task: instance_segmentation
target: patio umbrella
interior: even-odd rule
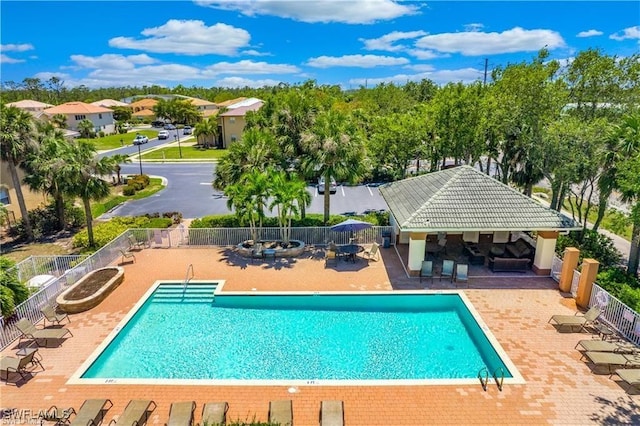
[[[361,230],[371,228],[373,224],[353,219],[348,219],[329,228],[333,231],[338,232],[349,232],[353,233]]]

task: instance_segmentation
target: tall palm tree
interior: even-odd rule
[[[116,154],[109,157],[114,161],[114,172],[116,173],[117,177],[117,184],[121,184],[122,183],[121,178],[121,164],[131,163],[132,162],[131,158],[127,155],[123,154]]]
[[[235,209],[238,216],[241,220],[248,220],[254,242],[259,241],[263,220],[265,216],[265,208],[267,204],[267,200],[270,194],[269,181],[267,177],[267,173],[255,169],[242,175],[240,181],[225,188],[225,194],[228,198],[227,206],[231,209]]]
[[[218,134],[218,123],[216,117],[209,117],[209,118],[195,125],[194,132],[194,136],[196,137],[197,143],[205,148],[216,145]]]
[[[110,157],[104,157],[99,160],[96,156],[97,152],[94,144],[86,141],[74,141],[68,145],[65,155],[66,164],[61,173],[65,182],[65,187],[69,195],[76,196],[81,198],[84,206],[88,237],[89,246],[94,246],[94,239],[92,223],[93,219],[91,209],[91,201],[102,199],[110,194],[110,186],[108,182],[101,177],[114,172],[115,168],[115,161]]]
[[[58,113],[60,114],[55,114],[51,119],[51,123],[52,121],[53,125],[60,129],[66,129],[67,123],[67,116],[64,114]]]
[[[95,131],[95,127],[93,123],[89,120],[85,119],[81,121],[77,124],[77,129],[80,134],[82,138],[90,138],[94,135]]]
[[[9,107],[0,104],[0,155],[3,160],[7,162],[13,185],[16,192],[16,196],[22,218],[26,236],[29,241],[33,240],[34,236],[32,226],[30,222],[26,205],[17,169],[22,166],[27,156],[35,147],[35,138],[34,127],[32,117],[29,113],[13,106]]]
[[[292,218],[300,213],[302,206],[308,206],[311,202],[311,196],[306,189],[306,183],[302,180],[295,178],[290,178],[285,171],[275,171],[271,169],[267,172],[270,184],[272,197],[272,201],[269,206],[270,210],[275,207],[281,234],[281,238],[286,245],[290,241]]]
[[[307,174],[311,174],[315,171],[324,177],[324,181],[329,183],[333,177],[337,180],[355,181],[361,174],[363,159],[364,147],[357,128],[345,113],[332,110],[318,114],[310,132],[305,132],[302,136],[302,141],[306,154],[302,161],[302,168]],[[330,210],[330,191],[324,190],[324,223],[328,223]]]

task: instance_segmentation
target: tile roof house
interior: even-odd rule
[[[94,130],[98,132],[102,131],[108,134],[115,132],[115,122],[112,110],[107,108],[82,102],[69,102],[50,108],[44,110],[44,113],[51,117],[58,114],[64,114],[67,118],[67,128],[71,130],[78,130],[78,123],[86,119],[92,122],[94,126]]]
[[[409,243],[409,270],[419,271],[430,235],[461,236],[464,242],[476,244],[480,240],[498,243],[508,243],[512,235],[517,236],[523,231],[533,231],[537,233],[536,253],[533,266],[534,270],[543,274],[549,272],[558,233],[582,228],[574,220],[565,216],[561,213],[544,206],[527,196],[470,166],[461,166],[406,179],[381,186],[380,191],[389,207],[392,222],[400,243]]]
[[[14,106],[21,109],[28,111],[35,112],[40,112],[46,109],[54,106],[54,105],[33,100],[22,100],[20,101],[7,103],[6,106]]]
[[[226,111],[218,115],[219,119],[219,127],[221,127],[222,145],[223,148],[228,148],[229,144],[241,139],[244,128],[246,124],[245,115],[251,111],[258,111],[264,103],[262,100],[255,98],[244,98],[236,102],[228,104],[226,107]]]
[[[91,103],[92,105],[106,107],[104,108],[123,107],[130,107],[130,104],[112,99],[101,99],[103,100],[96,101]]]

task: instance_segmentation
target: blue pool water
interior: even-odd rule
[[[213,302],[212,288],[202,287],[198,296],[181,298],[176,286],[161,284],[83,374],[82,378],[296,380],[345,380],[444,379],[475,378],[482,366],[493,372],[499,367],[504,368],[506,378],[512,376],[458,294],[326,295],[218,295]]]

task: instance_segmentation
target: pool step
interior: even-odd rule
[[[217,287],[216,283],[211,284],[188,284],[186,287],[182,284],[164,284],[158,287],[154,293],[153,297],[155,302],[174,302],[179,301],[198,302],[211,303],[214,298],[214,291]]]

